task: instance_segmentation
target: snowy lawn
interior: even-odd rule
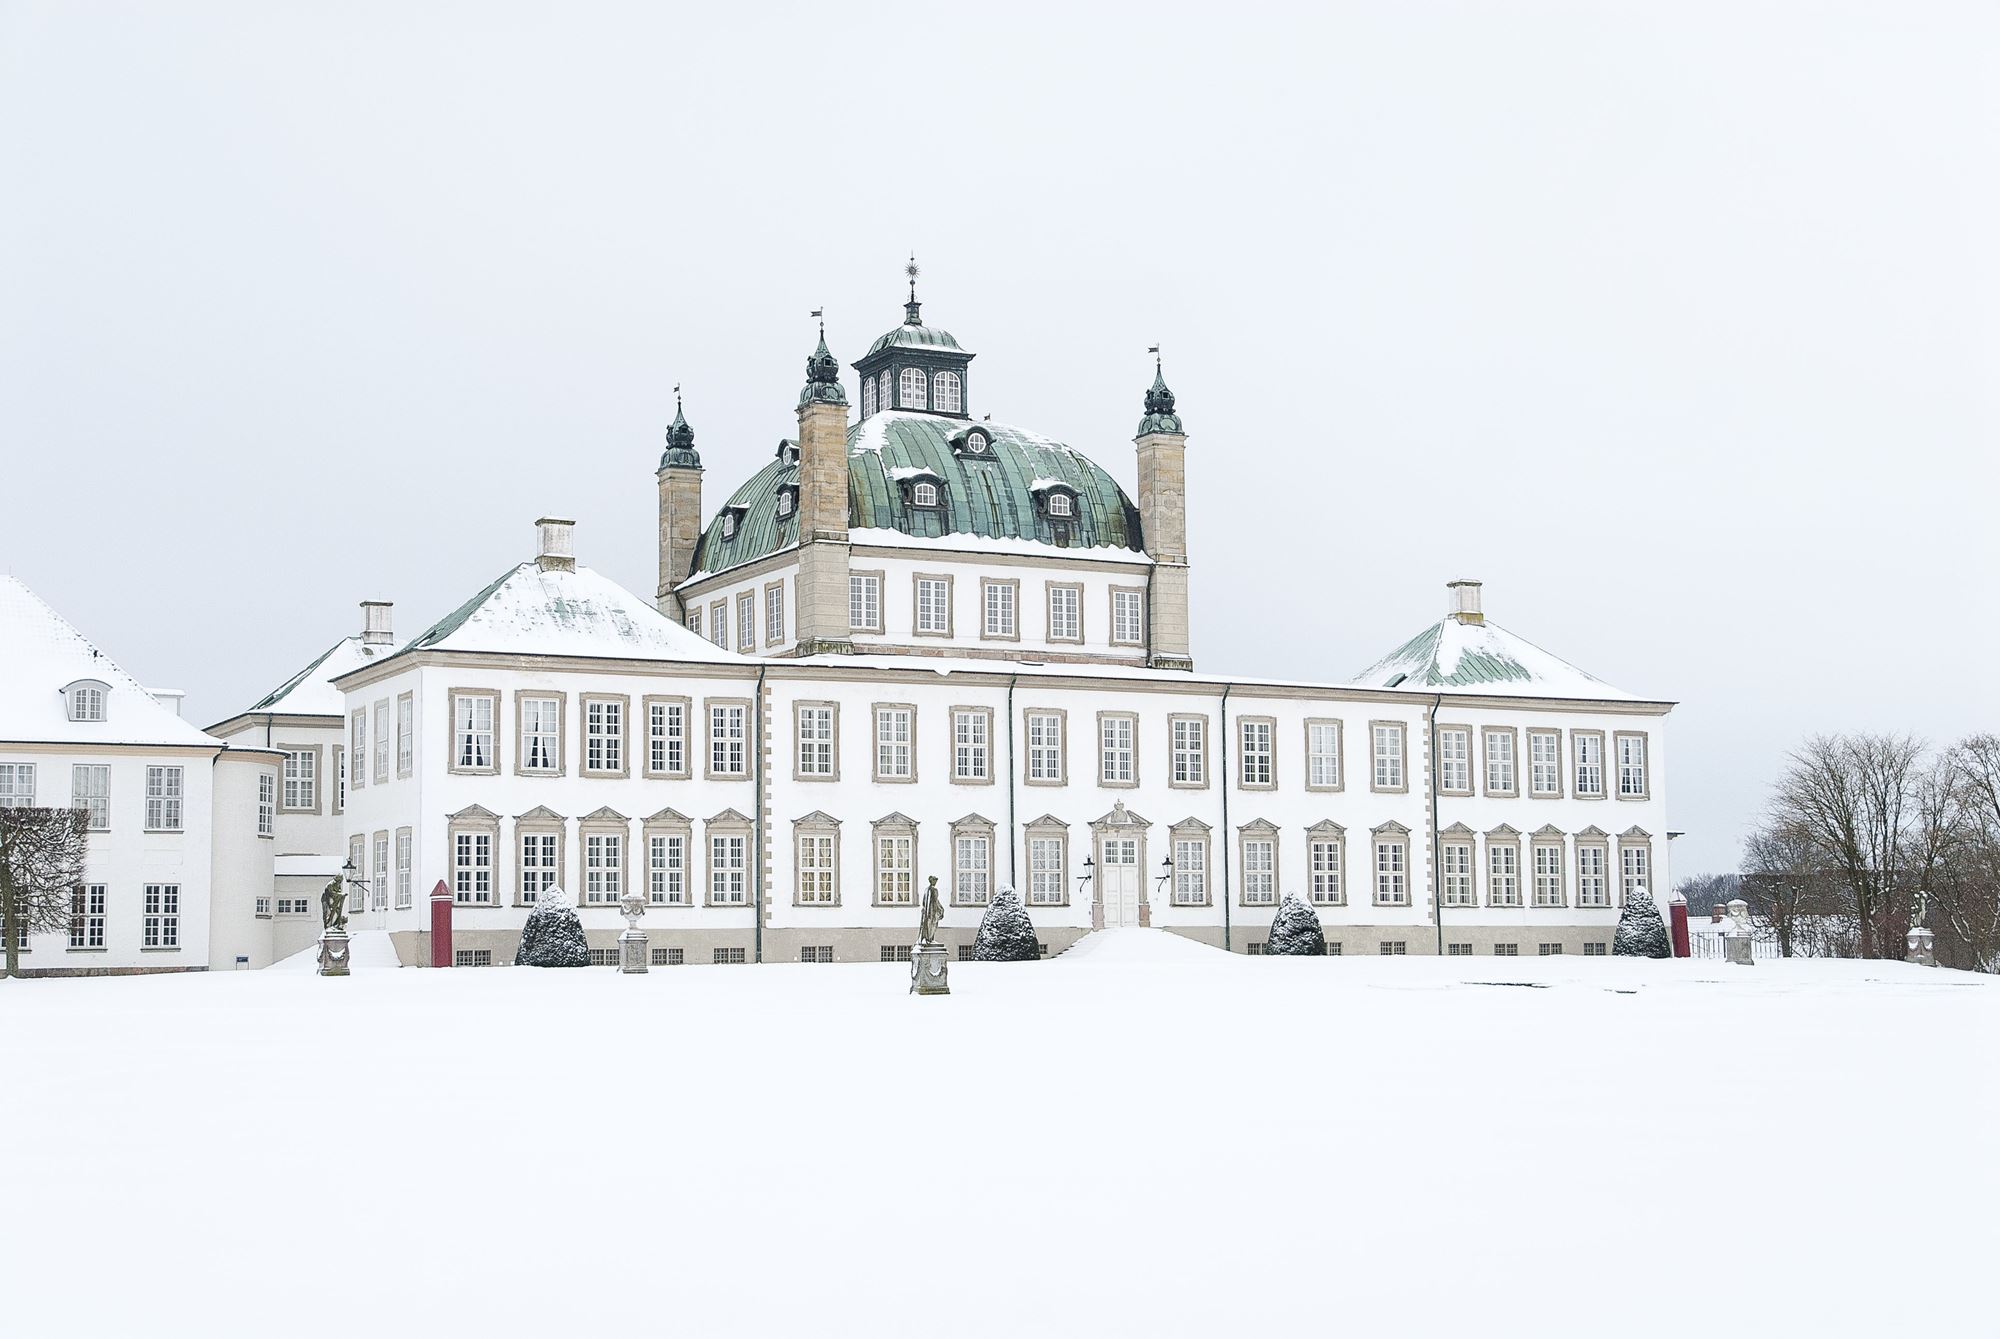
[[[910,998],[903,965],[687,967],[626,979],[609,970],[363,971],[343,981],[290,973],[0,983],[0,1128],[12,1153],[0,1198],[0,1323],[8,1335],[718,1335],[1821,1334],[1992,1333],[2000,981],[1886,963],[1704,963],[1579,959],[1243,959],[1145,931],[1116,931],[1045,964],[952,964],[952,997]]]

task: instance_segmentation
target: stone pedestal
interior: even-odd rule
[[[1725,961],[1733,964],[1749,966],[1754,964],[1752,949],[1753,940],[1747,903],[1740,899],[1728,902],[1727,911],[1729,927],[1722,935]]]
[[[934,943],[919,943],[913,950],[911,960],[912,970],[911,991],[920,995],[949,995],[947,954],[946,945]]]
[[[350,974],[350,960],[349,935],[343,930],[324,931],[319,941],[318,974],[322,976],[346,976]]]
[[[621,974],[646,974],[649,970],[648,937],[642,930],[630,929],[619,935],[619,970]]]
[[[1921,926],[1910,929],[1906,938],[1907,953],[1905,961],[1922,966],[1933,967],[1937,965],[1934,950],[1935,933]]]

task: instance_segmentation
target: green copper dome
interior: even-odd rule
[[[919,412],[883,411],[849,427],[849,519],[853,530],[889,530],[922,539],[969,538],[1026,540],[1061,548],[1144,551],[1139,512],[1117,482],[1093,461],[1065,445],[1020,428],[989,421],[969,422]],[[798,456],[794,443],[781,445],[775,458],[729,497],[718,514],[736,511],[734,535],[725,540],[719,518],[705,529],[693,566],[697,573],[722,572],[798,544]],[[918,483],[935,485],[940,505],[924,508],[913,501]],[[1072,515],[1050,515],[1049,499],[1066,496]],[[975,433],[984,439],[983,450],[971,450]]]
[[[879,337],[870,347],[862,361],[884,350],[895,348],[931,349],[952,352],[961,352],[961,346],[949,332],[922,324],[920,316],[920,304],[914,298],[906,304],[906,319],[903,324]]]

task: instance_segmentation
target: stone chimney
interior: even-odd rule
[[[1447,583],[1450,596],[1449,614],[1462,624],[1479,625],[1484,623],[1481,596],[1481,581],[1461,578]]]
[[[1189,612],[1189,570],[1186,527],[1185,429],[1156,358],[1156,378],[1144,398],[1145,412],[1135,437],[1139,509],[1145,550],[1155,563],[1150,573],[1146,613],[1148,665],[1159,668],[1191,671]]]
[[[363,644],[373,646],[388,645],[393,642],[392,623],[393,602],[372,600],[359,602],[363,617],[363,627],[361,637]]]
[[[573,520],[551,517],[537,519],[539,538],[536,562],[541,571],[574,571],[576,566],[574,557],[573,534],[575,524]]]

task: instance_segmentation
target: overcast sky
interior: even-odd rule
[[[576,516],[580,559],[650,596],[656,569],[654,469],[680,381],[715,505],[790,433],[816,306],[844,363],[901,318],[903,260],[919,255],[925,315],[975,351],[970,409],[1069,441],[1133,484],[1132,436],[1157,341],[1188,425],[1195,660],[1203,671],[1324,679],[1350,676],[1442,613],[1448,578],[1481,577],[1492,619],[1626,690],[1680,702],[1669,724],[1677,873],[1727,867],[1785,751],[1811,730],[1907,729],[1941,740],[2000,725],[1995,588],[2000,274],[2000,26],[1992,4],[1318,5],[751,5],[35,4],[3,0],[0,19],[0,562],[148,683],[182,686],[199,724],[240,710],[358,624],[357,600],[389,598],[410,636],[532,550],[531,521],[548,511]]]

